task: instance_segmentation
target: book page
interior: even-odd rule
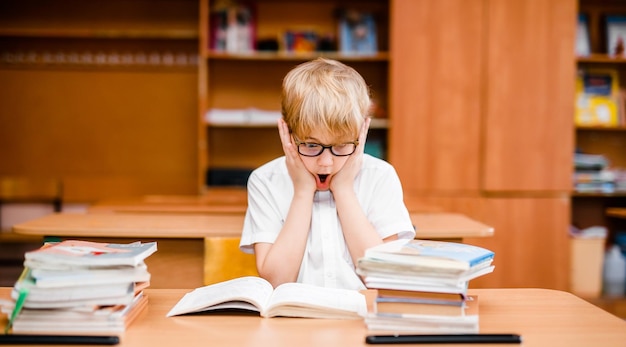
[[[366,303],[364,295],[355,290],[328,288],[300,283],[287,283],[277,287],[269,302],[264,316],[270,317],[277,316],[285,316],[319,318],[354,318],[362,316],[366,313]]]
[[[188,293],[168,312],[167,317],[171,316],[189,313],[205,311],[221,308],[237,308],[260,312],[267,302],[272,293],[272,287],[270,283],[259,277],[247,276],[198,288]],[[233,305],[226,304],[231,302]]]

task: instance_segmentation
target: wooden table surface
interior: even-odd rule
[[[220,237],[238,238],[242,232],[244,215],[231,213],[221,214],[165,214],[143,213],[138,214],[122,213],[91,213],[83,214],[57,213],[14,225],[13,230],[15,234],[80,239],[101,242],[129,243],[135,241],[157,241],[159,250],[145,261],[152,275],[151,282],[154,288],[194,288],[204,284],[206,269],[216,267],[207,265],[208,259],[205,248],[205,239]],[[493,235],[493,228],[459,214],[437,213],[416,213],[411,216],[417,228],[417,238],[451,240],[460,242],[466,237],[484,237]],[[177,271],[172,271],[172,267],[176,267]]]
[[[244,214],[135,214],[125,213],[119,214],[89,213],[85,214],[57,213],[14,225],[12,230],[18,234],[33,235],[48,235],[68,237],[130,237],[143,238],[147,237],[158,238],[201,238],[213,236],[240,236],[242,231]],[[471,219],[461,214],[449,213],[412,213],[411,218],[417,229],[417,238],[434,238],[438,239],[492,236],[494,231],[492,227]]]
[[[234,315],[218,314],[165,317],[166,312],[188,291],[179,289],[148,289],[149,306],[121,337],[121,347],[164,346],[204,347],[209,346],[264,346],[280,347],[337,346],[346,347],[366,345],[364,341],[366,335],[376,333],[368,331],[362,320],[336,320],[289,318],[263,318],[251,315]],[[626,322],[569,293],[545,289],[470,289],[469,294],[479,296],[480,333],[516,333],[522,336],[524,347],[583,347],[596,346],[609,347],[626,345]],[[0,288],[0,297],[8,298],[10,288]],[[7,324],[5,319],[0,325]]]

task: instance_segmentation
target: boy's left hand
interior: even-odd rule
[[[368,117],[364,120],[358,139],[359,143],[354,153],[349,157],[341,170],[335,174],[330,183],[330,189],[333,193],[337,193],[341,189],[347,188],[348,189],[353,190],[353,183],[362,166],[364,148],[371,119]]]

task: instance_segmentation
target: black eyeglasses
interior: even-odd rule
[[[298,149],[298,153],[304,156],[311,157],[319,156],[327,147],[330,151],[334,156],[348,156],[354,153],[359,142],[357,141],[333,145],[323,145],[318,143],[306,142],[302,142],[295,140]]]

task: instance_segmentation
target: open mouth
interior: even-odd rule
[[[320,180],[321,183],[324,183],[325,182],[329,175],[327,174],[319,174],[318,176]]]

